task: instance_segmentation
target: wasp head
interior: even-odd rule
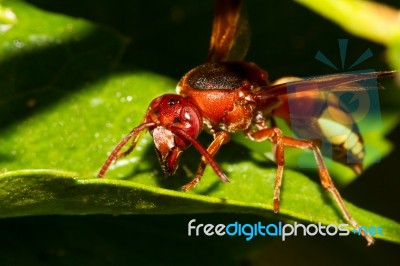
[[[149,128],[149,131],[153,138],[157,154],[161,165],[164,171],[169,175],[173,174],[177,169],[179,158],[183,150],[190,146],[191,142],[190,139],[196,139],[202,129],[202,117],[196,106],[192,104],[189,100],[179,95],[173,94],[168,94],[155,98],[150,104],[144,120],[148,123],[154,123],[153,127]]]

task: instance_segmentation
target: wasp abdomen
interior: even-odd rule
[[[342,110],[338,109],[332,110],[327,108],[318,119],[318,124],[320,129],[327,141],[329,141],[332,145],[332,159],[349,166],[359,175],[362,171],[362,163],[365,156],[365,149],[361,135],[355,122],[351,116]]]
[[[274,111],[274,115],[283,118],[289,125],[297,137],[302,139],[311,140],[319,146],[324,146],[323,143],[330,144],[331,148],[322,153],[330,157],[334,160],[351,167],[359,175],[362,170],[362,164],[365,154],[364,144],[356,123],[350,113],[338,103],[337,97],[332,94],[327,98],[322,94],[311,92],[313,93],[305,93],[291,97],[284,96],[280,97],[282,104]]]

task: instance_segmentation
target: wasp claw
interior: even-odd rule
[[[273,209],[274,213],[279,213],[280,204],[280,200],[278,198],[274,198],[273,205]]]

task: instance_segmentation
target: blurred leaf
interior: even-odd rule
[[[353,34],[387,45],[396,37],[400,36],[400,23],[398,19],[398,11],[388,6],[370,1],[342,0],[322,0],[318,1],[306,0],[296,0],[300,3],[335,22]]]
[[[386,46],[389,50],[388,54],[389,56],[388,60],[394,69],[400,70],[400,56],[399,52],[400,46],[400,31],[399,10],[382,4],[371,1],[343,0],[322,0],[318,1],[308,0],[296,0],[301,4],[313,10],[319,14],[331,20],[339,25],[352,34],[368,39]]]
[[[400,36],[398,36],[392,40],[388,45],[388,56],[389,62],[394,68],[395,69],[399,70],[400,68]]]
[[[17,18],[13,11],[9,8],[4,7],[0,5],[0,33],[3,32],[4,32],[10,28],[9,26],[10,26],[16,23],[17,22]]]
[[[83,86],[104,78],[115,66],[127,43],[120,35],[108,29],[86,21],[41,11],[23,2],[17,1],[4,1],[4,5],[18,17],[18,21],[7,31],[0,34],[0,113],[13,115],[0,115],[0,122],[3,128],[10,124],[18,121],[50,106],[67,97],[71,93],[81,90]]]

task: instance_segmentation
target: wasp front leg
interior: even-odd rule
[[[276,127],[272,128],[268,128],[253,132],[247,132],[248,137],[256,141],[270,140],[276,147],[276,162],[278,166],[274,192],[274,211],[279,212],[280,192],[282,181],[284,162],[284,150],[285,146],[295,148],[312,150],[317,164],[321,183],[323,188],[331,193],[346,220],[354,227],[361,232],[362,235],[366,238],[368,245],[372,245],[374,242],[374,238],[366,234],[364,230],[360,230],[360,226],[347,209],[339,192],[336,188],[331,178],[322,156],[321,152],[317,145],[311,141],[291,138],[292,137],[283,136],[282,132],[279,128]]]
[[[214,139],[207,149],[207,152],[212,156],[214,156],[218,151],[222,145],[227,143],[230,139],[230,134],[224,131],[220,131],[214,134]],[[195,187],[200,181],[203,175],[204,171],[206,167],[209,162],[207,160],[204,156],[202,156],[200,165],[193,180],[188,183],[182,187],[182,190],[185,191],[189,190]],[[229,180],[224,178],[225,179],[220,179],[224,182],[229,182]]]

